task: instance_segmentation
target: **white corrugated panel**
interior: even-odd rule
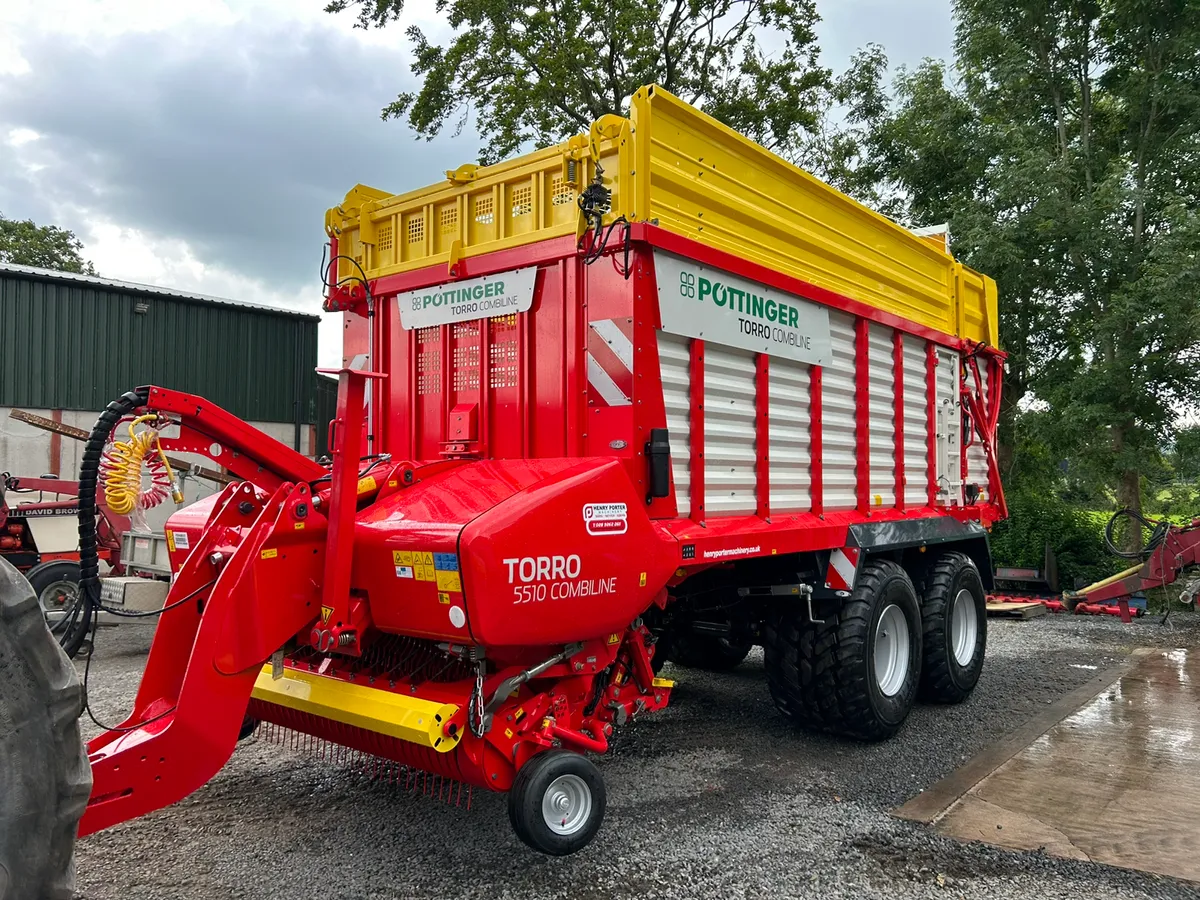
[[[690,513],[690,339],[659,331],[657,336],[662,386],[671,453],[672,471],[679,517],[687,517]]]
[[[780,357],[772,357],[769,362],[769,451],[770,509],[772,513],[805,511],[811,508],[810,364]]]
[[[927,379],[927,342],[912,335],[903,335],[904,423],[905,501],[908,506],[925,506],[928,502],[928,481],[929,409]]]
[[[824,506],[826,510],[851,509],[856,506],[855,345],[854,319],[850,315],[831,309],[829,313],[832,351],[830,364],[824,368],[822,375],[822,447]]]
[[[872,324],[868,327],[869,385],[869,455],[871,471],[870,476],[869,503],[874,507],[891,507],[895,505],[895,394],[893,329]]]
[[[978,434],[973,430],[967,437],[974,439],[975,443],[967,449],[967,462],[968,472],[966,482],[978,485],[980,490],[980,501],[986,500],[988,496],[988,472],[986,456]],[[980,406],[986,410],[989,389],[987,368],[985,363],[981,362],[978,366],[983,393]],[[966,386],[973,394],[975,390],[975,381],[972,373],[968,367],[966,375]]]
[[[961,456],[962,434],[961,400],[959,396],[959,354],[939,346],[937,350],[936,385],[936,396],[938,443],[938,498],[941,503],[961,506],[962,500]]]
[[[706,517],[742,513],[754,513],[756,509],[755,353],[706,342],[704,352],[704,503]]]

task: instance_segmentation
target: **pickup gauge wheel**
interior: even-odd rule
[[[511,823],[518,837],[531,848],[551,856],[563,856],[576,852],[588,844],[599,830],[605,812],[606,792],[602,777],[594,764],[581,755],[566,750],[550,750],[535,756],[518,771],[508,798],[508,809]]]

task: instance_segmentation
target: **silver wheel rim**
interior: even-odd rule
[[[953,653],[956,661],[960,666],[967,666],[974,656],[978,633],[978,621],[974,597],[968,589],[962,589],[957,594],[951,609],[950,624]]]
[[[876,628],[874,652],[875,675],[879,691],[886,697],[895,696],[904,685],[908,674],[910,650],[910,632],[906,616],[898,605],[892,604],[886,607],[880,617]]]
[[[590,789],[584,780],[578,775],[568,774],[557,777],[549,786],[542,797],[542,812],[545,824],[555,834],[566,836],[572,835],[584,828],[590,817],[592,809],[592,797]]]
[[[67,580],[55,581],[43,589],[38,596],[38,601],[47,624],[53,628],[72,612],[79,601],[80,595],[78,583]]]

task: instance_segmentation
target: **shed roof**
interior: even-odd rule
[[[36,280],[55,282],[63,282],[96,287],[105,287],[129,293],[191,302],[222,305],[241,308],[299,319],[319,321],[321,316],[295,310],[261,304],[256,304],[196,293],[188,292],[152,285],[114,280],[76,273],[0,262],[0,274],[8,273]]]

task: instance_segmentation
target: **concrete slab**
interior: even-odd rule
[[[1200,882],[1200,854],[1196,853],[1196,836],[1200,831],[1200,655],[1183,650],[1136,653],[1124,671],[1106,674],[1089,683],[1090,696],[1071,695],[1076,710],[1055,709],[1020,731],[1022,747],[1005,740],[896,811],[899,816],[932,824],[940,833],[966,841],[981,841],[1013,850],[1043,850],[1052,855],[1087,860]]]

